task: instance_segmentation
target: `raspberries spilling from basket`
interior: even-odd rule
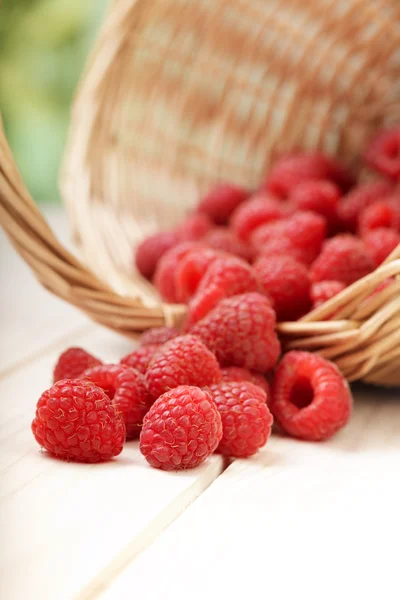
[[[54,385],[40,396],[32,429],[37,442],[52,454],[64,459],[88,462],[105,461],[120,454],[127,439],[140,438],[140,450],[150,465],[166,470],[196,467],[214,452],[241,458],[252,456],[269,441],[273,420],[282,433],[308,441],[326,440],[347,424],[353,403],[348,384],[335,365],[317,354],[293,350],[283,355],[276,327],[277,321],[296,321],[381,265],[400,242],[400,129],[380,133],[364,153],[366,163],[380,174],[380,179],[356,184],[347,169],[335,160],[319,153],[290,153],[281,158],[270,171],[260,189],[253,194],[233,184],[221,184],[200,200],[196,209],[173,231],[155,233],[136,249],[135,264],[142,275],[152,281],[166,302],[187,303],[187,317],[181,331],[165,327],[144,332],[139,346],[116,364],[104,364],[80,348],[71,348],[61,355],[54,371]]]

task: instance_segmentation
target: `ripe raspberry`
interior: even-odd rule
[[[227,183],[223,183],[213,188],[200,202],[198,207],[198,211],[206,214],[217,224],[225,224],[234,210],[248,197],[248,192],[243,188]]]
[[[275,331],[276,318],[275,313],[267,299],[259,293],[247,293],[222,300],[211,312],[191,329],[191,333],[198,336],[216,355],[218,360],[222,366],[234,365],[265,372],[273,368],[277,361],[280,353],[280,344]]]
[[[331,157],[326,156],[317,152],[312,153],[300,153],[287,155],[278,160],[272,168],[268,176],[266,183],[266,189],[273,194],[282,198],[286,198],[295,187],[304,181],[315,180],[329,180],[336,184],[343,190],[347,190],[353,183],[353,178],[346,168]]]
[[[177,336],[179,333],[177,329],[171,327],[163,326],[165,327],[152,328],[146,331],[141,335],[140,340],[140,345],[143,346],[162,344]]]
[[[221,377],[220,369],[216,358],[200,340],[190,335],[185,335],[174,338],[161,347],[153,359],[146,374],[146,380],[150,394],[155,399],[170,389],[183,385],[190,385],[202,387],[220,381]]]
[[[361,240],[350,234],[340,234],[326,241],[320,254],[313,264],[310,273],[313,282],[328,280],[333,280],[343,282],[346,286],[351,284],[371,272],[374,267],[371,259],[364,244]]]
[[[222,428],[223,434],[217,450],[222,454],[237,457],[248,457],[256,453],[258,449],[265,445],[270,435],[273,418],[266,404],[266,394],[261,388],[247,381],[237,382],[230,381],[212,385],[209,389],[222,420]]]
[[[308,272],[305,266],[292,258],[288,256],[276,256],[268,258],[259,258],[254,265],[254,270],[259,280],[263,290],[272,297],[273,305],[277,315],[278,320],[295,320],[309,311],[311,307],[310,289],[311,284]]]
[[[391,229],[385,228],[380,228],[369,231],[363,237],[363,238],[367,251],[370,256],[375,268],[379,266],[391,253],[400,243],[400,234]]]
[[[309,211],[298,211],[297,213],[286,219],[266,224],[255,230],[251,237],[251,241],[255,249],[260,252],[263,252],[263,246],[269,244],[272,238],[287,238],[293,246],[300,250],[304,258],[303,262],[310,264],[318,255],[321,249],[322,243],[326,236],[326,220],[321,216]]]
[[[339,293],[346,287],[342,282],[333,280],[332,281],[326,280],[312,284],[311,291],[311,297],[313,305],[313,309],[319,306]]]
[[[310,180],[301,183],[292,190],[289,199],[297,209],[305,211],[312,211],[324,217],[327,221],[328,233],[332,234],[337,232],[340,228],[340,220],[338,216],[338,204],[341,193],[339,188],[334,183],[324,180],[317,181]]]
[[[150,344],[148,345],[139,347],[130,353],[120,359],[120,364],[122,364],[133,368],[140,372],[140,373],[145,374],[152,359],[155,354],[158,350],[161,344]]]
[[[284,355],[276,371],[272,387],[270,409],[277,422],[284,432],[292,436],[311,441],[319,441],[327,439],[337,432],[348,422],[352,407],[352,397],[348,384],[334,364],[315,354],[298,351],[291,351]]]
[[[214,226],[213,222],[211,220],[207,215],[199,213],[194,213],[186,218],[182,224],[175,230],[175,232],[180,242],[187,241],[197,241],[202,239]]]
[[[163,300],[172,303],[178,302],[175,279],[178,266],[181,260],[192,250],[201,246],[200,242],[182,242],[165,253],[159,262],[156,269],[153,281]]]
[[[261,225],[282,218],[286,216],[285,205],[281,202],[277,200],[272,196],[264,192],[256,194],[237,208],[230,219],[230,225],[238,236],[245,241],[249,241],[252,232]]]
[[[247,292],[260,291],[260,287],[258,279],[254,271],[246,262],[234,257],[226,257],[217,259],[208,267],[207,271],[202,279],[195,295],[190,302],[186,324],[186,329],[190,328],[194,323],[201,319],[224,298]]]
[[[89,369],[85,371],[82,377],[86,380],[90,381],[102,389],[112,401],[118,412],[122,414],[126,429],[126,435],[127,439],[131,439],[139,435],[143,419],[153,402],[153,400],[149,394],[144,377],[140,372],[130,367],[123,365],[100,365]]]
[[[245,242],[238,237],[234,231],[225,227],[218,227],[213,229],[210,233],[208,233],[204,239],[204,243],[211,248],[231,254],[243,259],[243,260],[250,261],[253,255],[252,248]]]
[[[383,181],[375,181],[357,185],[349,193],[340,200],[338,208],[338,215],[346,230],[353,232],[357,231],[358,217],[364,209],[372,204],[385,198],[391,194],[393,190],[391,183]]]
[[[87,368],[102,364],[100,360],[90,354],[83,349],[78,347],[71,347],[61,354],[54,369],[53,376],[53,381],[54,383],[62,379],[74,379],[79,377]]]
[[[92,463],[109,460],[121,453],[125,439],[125,427],[122,416],[118,412],[102,389],[89,382],[75,379],[65,379],[59,381],[42,394],[37,404],[36,415],[32,423],[32,431],[36,441],[50,453],[65,460],[69,460]]]
[[[273,237],[263,244],[257,256],[259,258],[263,257],[267,258],[275,256],[289,256],[295,260],[307,266],[309,266],[312,261],[310,261],[310,254],[307,249],[303,249],[295,246],[288,238],[282,237]]]
[[[179,301],[185,303],[189,301],[196,291],[200,282],[207,270],[214,260],[223,254],[213,249],[209,248],[201,247],[188,252],[181,260],[176,269],[175,276],[176,296]]]
[[[221,369],[222,377],[222,382],[241,382],[245,381],[250,382],[258,386],[266,393],[267,397],[267,404],[270,391],[269,384],[265,377],[260,373],[253,371],[240,367],[231,366]]]
[[[369,143],[364,153],[364,158],[367,164],[373,169],[395,180],[400,180],[400,125],[390,130],[383,130]]]
[[[400,199],[388,199],[377,202],[368,207],[360,214],[358,224],[359,234],[362,236],[371,230],[384,227],[385,228],[390,228],[396,231],[400,232]]]
[[[165,470],[176,470],[196,467],[215,451],[222,437],[222,426],[221,417],[208,391],[202,390],[197,387],[182,385],[165,393],[159,397],[145,417],[140,438],[140,450],[151,466]]]
[[[158,262],[165,252],[177,244],[179,240],[174,232],[159,232],[147,238],[136,248],[135,259],[136,268],[142,276],[148,279],[152,278],[156,269]]]

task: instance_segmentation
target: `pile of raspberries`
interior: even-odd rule
[[[69,348],[60,357],[54,371],[54,385],[40,397],[31,430],[40,445],[62,459],[89,462],[107,461],[121,453],[125,441],[140,437],[140,450],[150,465],[168,471],[196,467],[215,451],[231,457],[250,457],[266,444],[273,424],[278,431],[308,441],[326,440],[346,425],[351,413],[352,398],[349,386],[334,364],[315,354],[295,350],[282,355],[275,322],[298,319],[380,265],[400,242],[400,128],[380,132],[364,151],[364,162],[381,177],[362,183],[355,183],[349,171],[336,160],[320,153],[288,153],[275,163],[259,191],[251,192],[230,184],[219,185],[200,201],[196,210],[174,231],[157,233],[144,241],[136,251],[135,264],[142,275],[153,282],[163,299],[170,303],[186,303],[189,311],[181,332],[166,326],[143,333],[139,347],[115,364],[105,364],[81,348]]]

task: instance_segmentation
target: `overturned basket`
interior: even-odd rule
[[[395,55],[400,37],[400,7],[396,0],[309,1],[306,6],[299,0],[190,0],[115,0],[100,34],[75,104],[68,150],[61,183],[70,211],[75,235],[88,268],[59,245],[26,190],[9,151],[4,135],[0,131],[0,220],[9,237],[45,287],[87,313],[94,320],[129,337],[150,327],[179,323],[184,317],[185,307],[162,304],[151,286],[137,275],[132,275],[132,247],[156,229],[174,226],[195,203],[199,195],[220,179],[251,187],[256,186],[276,153],[296,147],[317,148],[339,156],[357,170],[354,156],[375,129],[399,121],[400,93],[398,86],[400,67]],[[400,247],[380,268],[297,322],[278,324],[285,346],[315,350],[336,362],[347,378],[387,385],[400,385]],[[371,296],[378,285],[391,276],[390,284]]]

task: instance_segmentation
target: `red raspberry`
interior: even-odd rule
[[[181,260],[193,249],[201,247],[201,243],[191,242],[182,242],[165,253],[159,262],[154,277],[153,282],[164,301],[174,303],[178,302],[175,278],[178,266]]]
[[[248,192],[243,188],[227,183],[223,183],[213,188],[200,202],[198,207],[198,211],[206,214],[217,224],[225,224],[234,210],[248,197]]]
[[[273,368],[277,361],[280,353],[280,344],[275,331],[276,318],[268,300],[262,295],[258,293],[247,293],[222,300],[211,312],[191,329],[191,333],[198,336],[216,355],[222,366],[234,365],[265,372]]]
[[[350,234],[340,234],[326,241],[320,254],[313,264],[310,273],[313,282],[328,280],[340,281],[346,285],[349,285],[368,274],[373,270],[374,266],[365,246],[361,240]]]
[[[368,145],[364,153],[364,159],[369,166],[379,172],[395,180],[400,180],[400,126],[379,132]]]
[[[311,441],[321,441],[329,438],[338,431],[348,422],[352,408],[352,397],[348,384],[334,364],[315,354],[298,351],[291,351],[285,355],[277,368],[273,382],[270,409],[277,422],[284,432],[292,436]]]
[[[259,291],[260,287],[257,277],[254,271],[246,262],[234,257],[229,257],[225,258],[218,258],[210,265],[201,281],[196,294],[189,304],[188,314],[186,324],[186,329],[190,328],[194,323],[201,319],[224,298],[247,292]]]
[[[400,199],[387,199],[373,204],[365,209],[359,216],[359,234],[362,236],[369,231],[378,228],[390,228],[396,231],[400,232]]]
[[[274,308],[276,312],[278,320],[295,320],[309,311],[311,307],[310,288],[311,284],[308,272],[305,266],[289,256],[277,256],[268,258],[259,258],[254,265],[254,270],[257,275],[263,290],[272,298]]]
[[[222,377],[222,382],[240,382],[247,381],[252,383],[260,387],[266,394],[268,403],[268,398],[270,391],[269,384],[265,377],[260,373],[256,372],[240,367],[231,366],[221,369]]]
[[[139,435],[144,417],[152,404],[153,400],[148,392],[144,376],[138,371],[130,367],[123,365],[101,365],[89,369],[83,374],[83,378],[90,381],[102,389],[112,401],[118,412],[122,414],[126,428],[126,435],[127,439],[131,439]]]
[[[385,260],[400,243],[400,234],[391,229],[385,228],[380,228],[369,231],[363,237],[363,238],[367,251],[370,256],[374,266],[377,267]]]
[[[177,336],[179,333],[177,329],[171,327],[163,326],[165,327],[152,328],[146,331],[141,335],[140,340],[140,346],[157,345],[162,344]]]
[[[214,226],[213,222],[211,220],[207,215],[199,213],[194,213],[186,218],[182,224],[174,231],[181,242],[186,241],[197,241],[202,239]]]
[[[256,250],[263,253],[263,246],[269,244],[272,238],[287,238],[293,246],[300,250],[304,258],[303,262],[311,263],[318,255],[321,249],[322,244],[326,236],[326,220],[321,216],[309,211],[298,211],[297,213],[286,219],[266,224],[255,230],[251,237],[251,242]]]
[[[264,192],[256,194],[237,208],[231,217],[230,224],[233,229],[240,238],[245,241],[249,241],[251,235],[254,230],[261,225],[282,218],[286,216],[285,205],[281,202],[277,200],[272,196]]]
[[[145,417],[140,438],[140,450],[151,466],[165,470],[174,470],[192,468],[196,467],[215,451],[222,437],[222,426],[221,417],[208,391],[202,390],[197,387],[183,385],[171,390],[159,397]]]
[[[367,207],[376,202],[389,196],[394,189],[390,183],[383,181],[375,181],[362,184],[359,184],[355,187],[345,196],[340,200],[338,208],[338,215],[344,226],[349,231],[354,232],[357,230],[358,218],[362,211]]]
[[[165,252],[177,244],[179,240],[174,232],[159,232],[147,238],[136,248],[135,259],[136,268],[142,276],[148,279],[152,278],[156,269],[158,262]]]
[[[140,373],[145,374],[151,361],[153,357],[160,347],[160,344],[151,344],[139,347],[119,360],[121,365],[122,364],[133,368],[140,372]]]
[[[176,268],[175,277],[176,295],[180,302],[187,303],[196,291],[201,280],[208,268],[222,253],[210,248],[201,247],[188,252],[182,259]]]
[[[297,209],[305,211],[312,211],[326,218],[328,230],[329,234],[336,233],[340,228],[340,220],[338,216],[338,204],[341,194],[340,189],[336,185],[329,181],[324,180],[316,181],[304,181],[297,186],[292,191],[289,199]]]
[[[347,190],[353,183],[353,178],[344,166],[339,163],[334,159],[317,152],[312,153],[300,153],[287,155],[278,160],[272,168],[268,176],[266,183],[266,189],[273,194],[279,197],[286,198],[295,187],[304,181],[315,180],[329,180],[336,184],[343,190]]]
[[[311,297],[313,304],[313,309],[321,305],[342,291],[346,286],[342,282],[333,280],[332,281],[326,280],[312,284],[311,291]]]
[[[108,460],[121,453],[125,439],[125,427],[123,419],[102,389],[89,382],[75,379],[65,379],[59,381],[42,394],[37,404],[36,415],[32,423],[32,431],[37,442],[49,452],[54,455],[63,459],[92,463]]]
[[[82,373],[88,368],[94,366],[102,364],[100,360],[90,354],[80,347],[71,347],[62,353],[59,357],[53,373],[53,381],[54,383],[62,379],[72,379],[79,378]]]
[[[235,232],[225,227],[216,227],[204,238],[204,243],[213,249],[222,251],[234,255],[247,261],[251,260],[253,255],[252,248],[245,242],[238,237]]]
[[[256,453],[258,449],[265,445],[270,435],[273,418],[266,404],[266,394],[261,388],[247,381],[237,382],[230,381],[212,385],[209,389],[212,397],[221,416],[223,434],[217,450],[222,454],[237,457],[248,457]]]
[[[310,261],[310,254],[307,249],[297,248],[288,238],[282,237],[273,237],[263,244],[258,255],[258,258],[264,257],[267,258],[275,256],[289,256],[308,267],[312,261]]]
[[[220,381],[221,377],[220,369],[216,358],[200,340],[190,335],[185,335],[174,338],[161,347],[153,359],[146,374],[146,380],[151,396],[155,399],[170,389],[183,385],[190,385],[202,387]]]

